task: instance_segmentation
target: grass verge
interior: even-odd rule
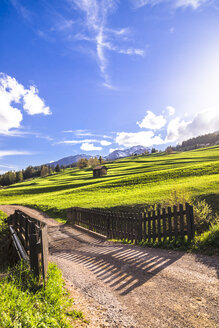
[[[39,285],[27,266],[25,266],[22,262],[8,270],[7,267],[7,254],[4,254],[4,245],[8,239],[8,226],[3,220],[8,216],[0,210],[0,298],[0,328],[19,328],[23,327],[28,328],[46,328],[50,327],[55,328],[65,328],[72,327],[76,319],[83,320],[83,314],[73,309],[72,308],[72,300],[64,287],[64,281],[60,271],[55,264],[49,263],[48,276],[46,285]]]
[[[72,301],[68,296],[68,294],[64,288],[64,283],[60,271],[55,264],[50,263],[48,271],[48,278],[46,286],[39,286],[30,271],[21,263],[13,268],[6,277],[0,280],[0,327],[4,328],[9,327],[44,328],[51,327],[56,328],[64,327],[62,328],[72,327],[71,323],[71,319],[78,318],[84,318],[81,312],[71,310]]]
[[[3,220],[7,218],[7,216],[4,212],[0,211],[0,274],[6,270],[7,268],[7,255],[5,251],[5,247],[7,246],[8,239],[8,235],[9,233],[7,224]]]

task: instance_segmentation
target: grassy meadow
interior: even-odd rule
[[[108,168],[108,173],[105,177],[93,179],[92,169],[88,168],[81,170],[74,168],[65,169],[63,172],[54,174],[43,178],[38,178],[15,184],[0,190],[0,204],[21,204],[26,205],[40,209],[55,217],[64,218],[66,208],[74,206],[93,208],[111,208],[127,206],[142,206],[145,204],[151,204],[163,202],[167,199],[173,189],[180,189],[188,191],[194,197],[198,197],[206,199],[212,206],[215,210],[219,211],[219,146],[215,146],[186,152],[178,152],[170,154],[162,153],[131,157],[114,161],[106,164]]]

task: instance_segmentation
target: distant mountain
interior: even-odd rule
[[[116,150],[111,153],[107,156],[104,158],[107,160],[114,160],[119,158],[128,157],[134,155],[140,155],[146,152],[151,152],[151,149],[147,147],[145,147],[138,145],[139,146],[134,146],[130,148],[122,150]]]
[[[53,162],[47,164],[45,165],[52,166],[57,166],[55,165],[59,164],[59,166],[67,166],[71,165],[75,163],[82,158],[84,158],[88,159],[92,156],[84,154],[82,154],[78,155],[80,154],[73,156],[69,156]]]
[[[150,152],[152,151],[150,149],[139,145],[140,146],[136,146],[123,150],[116,150],[109,154],[109,155],[105,157],[101,156],[106,160],[114,160],[120,158],[126,157],[134,155],[138,155],[142,154],[147,151]],[[81,158],[85,158],[88,159],[93,156],[88,155],[84,154],[78,154],[74,156],[69,156],[53,162],[45,164],[48,166],[52,166],[55,167],[58,163],[59,165],[60,166],[69,166],[73,164],[76,164]],[[99,155],[96,155],[97,158],[99,158]]]

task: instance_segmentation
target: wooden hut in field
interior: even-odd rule
[[[93,168],[93,177],[96,178],[106,175],[107,175],[107,170],[106,166],[97,166]]]

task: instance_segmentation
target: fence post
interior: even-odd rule
[[[180,234],[183,239],[184,237],[184,218],[183,209],[183,205],[181,204],[179,205],[180,219]]]
[[[186,214],[187,228],[188,240],[190,243],[192,238],[193,238],[192,234],[192,230],[191,217],[190,218],[191,214],[190,206],[187,202],[186,204]],[[193,212],[192,213],[193,215]]]
[[[42,270],[44,282],[45,282],[47,270],[48,268],[48,240],[47,229],[47,225],[46,225],[42,228],[41,233],[41,243],[42,261]]]
[[[192,205],[189,205],[190,211],[190,215],[191,229],[191,239],[193,239],[195,234],[194,220],[193,207]]]
[[[107,229],[106,233],[108,240],[110,237],[110,217],[108,212],[106,216],[107,225]]]
[[[178,220],[177,207],[175,204],[173,207],[174,223],[174,240],[176,241],[178,238]]]
[[[171,220],[172,216],[171,207],[168,207],[168,229],[169,227],[168,232],[170,242],[172,239],[172,222]]]
[[[138,214],[138,242],[142,241],[142,214],[140,211]]]
[[[36,276],[39,276],[39,263],[38,256],[37,243],[37,239],[35,223],[33,222],[31,222],[30,225],[30,264],[31,268]]]

